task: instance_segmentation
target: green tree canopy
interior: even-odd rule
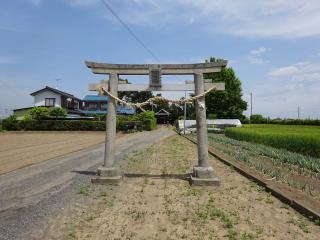
[[[60,107],[52,107],[54,108],[50,108],[49,111],[49,115],[56,118],[60,117],[64,117],[63,118],[67,116],[67,111],[64,109]]]
[[[127,101],[134,103],[140,103],[145,101],[152,97],[153,97],[153,95],[151,91],[121,91],[123,92],[118,92],[118,96],[120,99],[124,99],[123,98]],[[144,106],[143,108],[146,110],[150,110],[152,108],[149,106]],[[119,79],[128,83],[126,84],[132,84],[126,79]]]
[[[204,74],[204,79],[212,79],[213,82],[225,82],[225,91],[221,91],[211,92],[206,95],[206,103],[207,115],[212,114],[216,114],[217,118],[238,119],[242,120],[246,117],[242,114],[247,108],[247,103],[242,98],[242,93],[241,82],[239,78],[235,74],[234,69],[225,67],[221,72],[216,73]],[[221,60],[211,57],[209,62],[216,62]]]
[[[33,107],[30,111],[29,113],[32,119],[35,120],[41,120],[46,118],[49,117],[49,109],[46,107]]]

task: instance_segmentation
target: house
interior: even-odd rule
[[[158,125],[159,124],[168,124],[169,122],[169,117],[170,113],[164,109],[160,109],[156,114],[155,112],[155,116],[157,120]]]
[[[83,100],[83,109],[81,110],[85,115],[102,114],[106,114],[107,112],[107,106],[108,98],[107,96],[97,95],[86,95]],[[130,107],[119,105],[117,107],[117,114],[127,115],[131,115],[135,114],[135,109]]]
[[[13,111],[16,116],[21,119],[34,107],[42,106],[45,107],[60,107],[64,108],[67,112],[69,117],[75,118],[73,117],[89,116],[97,114],[107,114],[107,107],[108,97],[99,95],[88,95],[83,98],[85,99],[80,99],[69,93],[47,86],[45,87],[30,94],[30,95],[34,97],[34,106],[25,108],[15,109]],[[120,114],[132,115],[135,114],[135,109],[129,107],[118,105],[117,109],[117,113]]]
[[[56,107],[61,107],[65,109],[66,109],[67,113],[70,114],[81,114],[80,110],[82,106],[82,100],[69,93],[64,92],[57,89],[46,86],[45,88],[41,89],[30,94],[30,95],[34,97],[34,106]]]

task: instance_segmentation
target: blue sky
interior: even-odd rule
[[[223,0],[107,0],[118,14],[157,56],[161,63],[187,63],[202,62],[211,56],[227,59],[241,80],[245,100],[249,101],[249,93],[253,92],[254,101],[253,108],[254,113],[259,113],[272,117],[296,117],[298,104],[303,118],[320,118],[320,2],[316,0],[271,0],[267,1],[247,0],[235,1]],[[80,98],[87,94],[87,84],[104,78],[100,75],[93,75],[84,65],[85,60],[115,63],[155,63],[154,59],[141,47],[103,6],[99,0],[2,0],[0,11],[0,115],[4,113],[4,109],[13,109],[32,105],[32,97],[28,94],[47,85],[55,87],[57,78],[62,79],[59,84],[59,89],[72,93]],[[164,93],[169,97],[176,98],[184,93]],[[183,78],[165,78],[168,82]],[[131,79],[135,81],[148,81],[145,76],[141,80]]]

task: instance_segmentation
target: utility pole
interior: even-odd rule
[[[250,103],[251,101],[250,106],[251,110],[250,115],[250,119],[252,115],[252,108],[253,110],[252,103],[252,95],[253,95],[251,91],[250,96]]]
[[[186,104],[188,103],[184,102],[184,136],[186,133],[185,134],[186,129]],[[185,92],[185,100],[186,98],[186,90]]]
[[[298,119],[300,119],[300,106],[298,104]]]

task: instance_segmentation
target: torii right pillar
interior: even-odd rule
[[[219,179],[215,175],[213,167],[209,165],[208,158],[208,146],[207,125],[206,114],[205,99],[205,95],[195,101],[196,114],[197,134],[197,139],[198,161],[198,165],[193,167],[193,172],[191,176],[191,185],[219,185],[220,183]],[[201,94],[205,91],[204,84],[203,73],[199,72],[194,74],[195,91],[195,95]]]

